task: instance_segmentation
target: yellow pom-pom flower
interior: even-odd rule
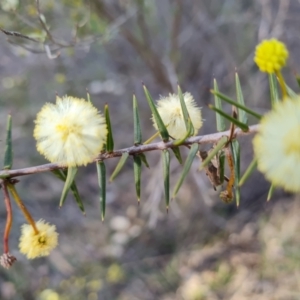
[[[176,139],[182,139],[186,134],[186,128],[181,106],[179,96],[175,94],[169,94],[169,96],[160,98],[157,103],[157,109],[160,116],[165,126],[166,126],[170,136]],[[183,95],[186,106],[192,123],[194,127],[194,135],[196,135],[198,131],[202,126],[203,122],[202,123],[201,110],[197,105],[193,97],[190,93],[186,92]],[[153,116],[152,117],[153,125],[157,130],[157,125]]]
[[[256,48],[255,53],[254,60],[257,65],[262,72],[273,73],[279,70],[286,65],[286,61],[289,54],[285,44],[273,38],[269,40],[263,40]]]
[[[32,259],[44,256],[48,256],[53,249],[58,245],[58,234],[56,231],[56,226],[48,223],[41,219],[36,224],[36,228],[40,232],[36,233],[31,225],[27,224],[22,225],[21,230],[21,235],[19,244],[19,248],[21,253],[27,256],[28,259]]]
[[[51,162],[55,162],[63,166],[73,167],[87,164],[93,161],[102,149],[106,141],[107,131],[107,127],[105,123],[105,119],[90,102],[80,99],[68,96],[61,97],[57,97],[56,104],[46,103],[37,115],[36,124],[34,131],[34,136],[37,141],[37,150]]]
[[[286,191],[295,192],[300,192],[300,127],[300,96],[297,97],[292,99],[287,98],[286,101],[277,103],[273,110],[266,114],[261,121],[259,131],[253,139],[254,152],[258,162],[258,168],[273,185],[283,187]]]

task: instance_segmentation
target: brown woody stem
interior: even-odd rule
[[[282,97],[284,101],[286,97],[287,99],[287,91],[284,79],[281,72],[280,71],[276,71],[275,73],[278,79],[279,84],[282,92]]]
[[[9,253],[9,243],[8,245],[9,240],[9,236],[12,224],[12,210],[11,203],[9,195],[6,184],[6,182],[3,182],[2,185],[4,197],[5,206],[6,206],[7,215],[5,228],[3,237],[3,241],[4,253]]]
[[[166,143],[162,141],[154,143],[143,145],[134,146],[113,151],[109,153],[105,152],[99,155],[95,160],[96,161],[104,160],[109,159],[115,157],[120,157],[123,153],[127,152],[131,155],[157,150],[162,150],[174,147],[174,141],[170,141]],[[11,178],[32,174],[41,173],[55,170],[60,169],[65,169],[65,167],[60,165],[56,163],[47,164],[31,167],[21,169],[11,170],[4,170],[0,171],[0,178],[6,179]],[[229,136],[231,131],[225,131],[216,133],[199,136],[190,137],[181,144],[186,147],[195,143],[202,144],[212,144],[214,143],[224,136]],[[234,136],[240,136],[252,134],[258,132],[259,125],[253,125],[249,127],[249,131],[245,132],[237,128],[234,132]]]
[[[39,232],[36,226],[35,222],[19,196],[16,190],[14,185],[10,183],[7,183],[8,188],[14,199],[16,203],[24,215],[24,216],[29,224],[33,227],[35,234],[38,234]]]

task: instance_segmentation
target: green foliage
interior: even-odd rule
[[[238,141],[237,140],[233,140],[230,144],[233,157],[234,165],[235,184],[235,198],[237,207],[239,206],[240,202],[240,189],[239,185],[240,177],[240,146]]]
[[[221,93],[217,91],[212,91],[214,90],[210,91],[215,95],[219,97],[226,102],[238,108],[239,109],[244,111],[252,115],[259,120],[263,117],[262,116],[240,103],[235,101],[232,99]],[[221,109],[217,109],[217,106],[214,110],[220,114],[222,114],[223,111]],[[227,119],[231,120],[228,116]],[[241,124],[244,122],[238,122]],[[224,114],[223,116],[225,117]]]
[[[192,145],[187,158],[183,167],[183,170],[176,184],[173,192],[172,198],[175,198],[181,186],[189,171],[193,161],[199,149],[199,148],[198,144],[194,144]]]
[[[215,107],[220,110],[223,111],[222,104],[220,97],[217,94],[218,91],[219,93],[218,85],[216,79],[214,79],[213,84],[214,88],[214,92],[216,92],[214,95]],[[225,123],[225,119],[222,115],[218,114],[216,114],[216,125],[218,132],[225,131],[226,127]]]
[[[277,187],[273,184],[272,183],[269,189],[267,197],[267,201],[270,201],[276,188]]]
[[[142,143],[142,135],[141,130],[140,119],[138,110],[138,106],[135,94],[133,97],[133,108],[134,126],[134,144],[137,145]]]
[[[12,120],[11,115],[8,115],[7,120],[6,137],[6,141],[4,159],[4,164],[3,169],[11,169],[13,164],[13,156],[12,137]]]
[[[275,103],[279,101],[279,97],[278,86],[276,76],[275,74],[269,74],[268,76],[269,80],[270,94],[271,103],[272,107],[276,104]]]
[[[76,202],[79,208],[84,212],[84,208],[83,203],[79,194],[79,192],[77,186],[75,182],[75,177],[77,172],[77,168],[71,168],[70,175],[69,174],[68,184],[67,181],[69,170],[70,169],[65,170],[61,170],[59,169],[50,171],[55,175],[55,176],[65,183],[63,192],[61,196],[60,203],[60,207],[63,205],[67,196],[69,190],[70,188],[72,192]],[[71,178],[73,175],[73,180],[70,185]]]
[[[242,177],[239,182],[239,186],[242,186],[246,181],[255,169],[256,169],[257,165],[257,160],[258,159],[254,158],[249,165],[247,169]]]
[[[245,124],[239,121],[235,118],[218,109],[212,105],[209,105],[209,109],[210,108],[216,112],[221,115],[232,123],[236,125],[238,127],[242,129],[242,131],[246,131],[245,132],[249,131],[249,127]]]
[[[136,193],[138,201],[138,202],[140,201],[141,191],[141,165],[142,161],[140,155],[136,155],[133,157],[134,161],[134,177]]]
[[[158,112],[152,97],[145,85],[143,87],[144,91],[147,101],[152,113],[158,128],[158,130],[164,142],[167,142],[169,139],[169,135],[167,129],[162,120]]]
[[[58,174],[60,173],[56,172],[55,171],[55,175],[57,175],[61,180],[65,181],[64,187],[62,193],[60,200],[59,206],[62,207],[66,199],[68,193],[71,188],[72,191],[74,196],[77,203],[77,204],[82,211],[83,212],[84,212],[84,208],[83,203],[79,195],[79,193],[76,185],[74,180],[78,170],[78,168],[74,167],[69,167],[66,172],[62,171],[59,176]]]
[[[173,152],[176,158],[181,165],[183,161],[182,160],[180,149],[179,147],[172,147],[171,149]]]
[[[169,207],[170,197],[170,154],[168,150],[163,150],[162,153],[163,170],[164,186],[165,196],[165,200],[167,211]]]
[[[128,156],[129,158],[129,154],[130,153],[126,152],[122,154],[122,156],[117,165],[109,180],[111,183],[119,173],[125,164],[127,160]]]
[[[244,97],[242,92],[242,88],[241,87],[239,78],[238,73],[235,74],[236,88],[237,101],[241,106],[245,107]],[[248,124],[248,120],[247,115],[244,109],[238,108],[238,119],[241,123]]]
[[[216,155],[225,145],[227,142],[228,144],[228,138],[225,136],[223,136],[217,143],[214,147],[212,151],[209,154],[205,160],[204,160],[199,168],[199,170],[203,170],[205,166],[209,165],[208,164]]]
[[[100,201],[101,213],[101,217],[102,221],[104,221],[106,210],[106,169],[105,165],[103,161],[97,161],[96,163],[98,179],[98,182],[100,190],[100,198],[99,196]]]
[[[191,122],[189,114],[186,106],[182,92],[182,91],[179,85],[178,86],[178,94],[180,102],[183,115],[186,128],[187,132],[187,134],[186,139],[188,136],[192,136],[194,133],[194,128]]]
[[[114,141],[112,131],[111,123],[110,118],[108,105],[105,105],[104,112],[107,128],[108,132],[107,134],[106,149],[107,152],[112,152],[114,148]]]

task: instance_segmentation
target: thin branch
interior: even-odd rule
[[[52,34],[48,28],[47,24],[45,22],[42,14],[40,10],[40,4],[39,0],[36,0],[36,7],[38,15],[38,18],[41,25],[43,29],[46,33],[50,41],[56,45],[62,47],[69,47],[69,45],[65,44],[62,43],[57,41],[52,35]]]
[[[28,36],[15,31],[12,31],[6,30],[0,27],[0,31],[4,33],[5,35],[10,36],[18,37],[29,40],[36,43],[40,43],[41,42],[36,39],[32,38]]]
[[[162,150],[174,147],[174,140],[166,143],[160,142],[144,145],[134,146],[113,151],[114,152],[108,153],[106,152],[99,155],[95,161],[109,159],[115,157],[120,157],[124,153],[129,153],[129,155],[132,155],[144,152],[152,151],[157,150]],[[41,173],[66,168],[56,163],[47,164],[31,167],[21,169],[11,170],[4,170],[0,171],[0,178],[10,178],[22,176],[32,174]],[[182,145],[190,145],[195,143],[202,144],[209,144],[214,143],[219,140],[223,136],[229,136],[231,131],[222,132],[199,136],[191,137],[185,141]],[[235,136],[249,135],[258,131],[258,125],[253,125],[249,127],[249,132],[244,132],[239,129],[235,129]]]
[[[7,188],[6,183],[2,183],[2,185],[1,185],[3,190],[4,198],[6,209],[7,215],[6,219],[6,223],[4,232],[3,241],[4,253],[9,253],[9,236],[12,224],[12,209],[10,199]]]
[[[120,33],[132,46],[140,56],[149,68],[153,74],[157,82],[158,82],[167,89],[171,91],[174,89],[168,77],[164,66],[161,60],[161,56],[150,47],[150,48],[141,41],[129,30],[123,26],[120,29]],[[95,11],[100,18],[104,18],[107,22],[111,23],[115,21],[115,17],[110,13],[104,3],[100,1],[94,2],[94,7]]]
[[[179,55],[179,51],[178,38],[180,31],[180,26],[182,17],[183,5],[183,1],[181,0],[177,0],[176,2],[177,8],[176,6],[172,22],[171,35],[171,46],[170,53],[171,59],[174,65],[174,69],[177,70],[178,61]]]
[[[19,44],[8,39],[8,42],[12,44],[23,48],[28,51],[32,53],[46,53],[49,59],[53,59],[57,58],[60,54],[59,50],[64,48],[68,48],[76,46],[77,42],[77,29],[75,30],[75,34],[70,42],[64,43],[54,38],[45,21],[44,20],[43,15],[40,10],[40,4],[39,0],[36,0],[36,7],[39,21],[41,25],[42,29],[46,34],[51,46],[54,45],[56,46],[55,49],[51,49],[49,45],[44,42],[26,35],[19,32],[7,30],[1,27],[0,26],[0,31],[4,33],[5,35],[9,37],[11,36],[24,39],[39,44],[43,46],[44,50],[35,49],[24,45]],[[31,28],[33,26],[30,24]],[[24,22],[24,19],[21,20]]]
[[[48,58],[51,59],[56,59],[60,54],[59,50],[58,52],[57,50],[56,54],[52,54],[51,51],[50,47],[48,45],[44,45],[44,48],[46,52]]]
[[[20,44],[15,42],[8,38],[7,41],[9,43],[12,45],[19,47],[26,50],[27,51],[28,51],[35,54],[43,54],[46,52],[43,50],[39,50],[29,47],[26,45]]]

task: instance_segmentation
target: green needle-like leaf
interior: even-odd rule
[[[272,197],[276,187],[274,184],[271,184],[270,188],[268,192],[267,198],[267,202],[268,200],[269,202]]]
[[[160,135],[159,131],[158,131],[154,134],[144,142],[143,143],[144,145],[149,144],[156,138]]]
[[[80,210],[85,214],[85,211],[83,202],[79,194],[78,188],[77,187],[75,181],[72,182],[74,183],[72,183],[70,188],[72,192],[76,202]]]
[[[277,81],[276,75],[273,73],[271,74],[269,74],[269,82],[270,90],[271,102],[272,108],[279,100],[279,95]]]
[[[139,155],[141,159],[141,160],[147,168],[151,168],[150,167],[147,160],[146,155],[144,153],[140,153]]]
[[[4,165],[3,169],[5,169],[7,170],[12,168],[13,160],[12,140],[12,120],[11,115],[8,115],[7,120],[6,137],[6,141],[4,159]]]
[[[118,163],[114,171],[109,180],[111,183],[119,173],[125,164],[129,155],[129,154],[130,153],[126,152],[122,154],[121,158]]]
[[[91,101],[90,95],[87,89],[87,98],[88,102],[92,102]]]
[[[234,175],[235,181],[235,196],[237,208],[239,206],[240,202],[240,188],[238,184],[240,179],[240,146],[238,141],[237,140],[233,140],[230,144],[231,146],[231,150],[233,157],[234,167],[235,177]]]
[[[85,213],[85,211],[84,207],[83,202],[79,194],[79,192],[76,184],[74,179],[70,187],[70,188],[72,192],[78,206],[83,213]],[[68,170],[63,170],[57,169],[59,170],[52,170],[51,172],[58,178],[62,181],[65,182],[67,177]]]
[[[183,115],[185,123],[185,126],[188,133],[188,136],[192,136],[194,133],[194,128],[192,123],[189,124],[190,117],[188,112],[182,91],[179,85],[178,86],[178,94],[180,102]]]
[[[248,125],[241,122],[234,118],[230,115],[229,115],[213,106],[214,105],[209,105],[209,108],[213,110],[227,119],[232,123],[234,124],[238,127],[242,129],[242,131],[246,132],[250,130],[249,129]]]
[[[190,136],[190,132],[193,131],[194,131],[192,123],[189,117],[188,119],[188,128],[184,137],[180,139],[174,141],[173,145],[175,146],[179,146],[180,145]]]
[[[163,122],[158,112],[151,95],[145,85],[143,87],[146,98],[148,102],[148,104],[154,117],[155,121],[157,125],[158,130],[164,142],[167,142],[169,139],[169,134],[166,127]]]
[[[285,86],[286,86],[288,96],[291,98],[295,98],[299,96],[286,84]]]
[[[219,165],[220,175],[219,173],[220,178],[220,182],[222,183],[224,182],[225,172],[225,157],[226,159],[224,151],[221,150],[219,153]]]
[[[141,191],[141,159],[140,155],[137,155],[133,157],[134,161],[134,176],[136,192],[137,198],[139,203],[140,199]]]
[[[224,117],[219,114],[216,114],[216,123],[217,129],[220,133],[221,132],[226,130],[225,120]],[[215,106],[219,109],[223,111],[221,99],[215,94],[214,95]],[[219,92],[219,91],[216,79],[213,80],[214,90],[215,92]]]
[[[196,154],[199,149],[199,145],[196,143],[192,145],[187,158],[184,165],[183,170],[175,186],[172,198],[176,197],[177,194],[185,178],[189,171]]]
[[[166,149],[162,151],[163,157],[163,174],[164,182],[165,200],[167,210],[169,209],[170,195],[170,155],[168,150]]]
[[[257,160],[255,157],[251,162],[247,169],[242,177],[239,182],[239,186],[241,187],[250,176],[254,170],[255,168],[256,170],[257,164]]]
[[[55,170],[50,171],[58,178],[62,181],[65,182],[66,178],[65,172],[64,174],[63,171],[59,169]]]
[[[104,221],[106,209],[106,169],[105,165],[103,161],[98,161],[96,164],[97,168],[98,182],[100,190],[100,195],[99,200],[100,198],[101,213],[101,217],[102,221]]]
[[[300,86],[300,77],[297,73],[296,78],[296,80],[299,88]]]
[[[135,94],[133,97],[133,107],[134,125],[134,144],[137,145],[141,144],[142,142],[142,136],[141,131],[140,120],[139,116],[137,100]]]
[[[60,200],[59,206],[60,206],[61,208],[64,203],[67,196],[68,192],[71,187],[71,186],[73,183],[78,170],[78,168],[76,167],[69,167],[67,171],[67,173],[64,186]]]
[[[239,104],[245,107],[245,104],[243,95],[241,87],[239,77],[237,72],[235,75],[236,88],[237,100],[237,101]],[[239,108],[238,109],[238,120],[243,123],[246,124],[248,124],[248,120],[247,115],[245,111]]]
[[[228,141],[228,137],[224,136],[218,141],[218,142],[214,148],[210,151],[208,155],[202,163],[199,168],[199,171],[203,170],[208,164],[215,156],[224,146]]]
[[[223,94],[219,92],[217,92],[213,90],[211,90],[211,93],[218,96],[223,100],[228,103],[244,111],[253,116],[259,120],[263,117],[259,114],[255,112],[243,105],[237,102]]]
[[[175,148],[171,148],[171,149],[173,152],[176,158],[181,165],[182,163],[182,159],[180,151],[180,148],[178,147],[173,147]]]
[[[112,152],[114,148],[114,143],[110,118],[108,105],[106,104],[105,106],[104,113],[107,126],[108,133],[107,133],[106,150],[108,152]]]

